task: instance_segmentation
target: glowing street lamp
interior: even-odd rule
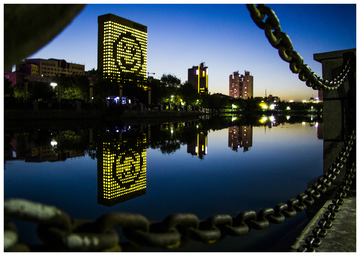
[[[58,102],[61,102],[61,99],[60,86],[59,87],[58,84],[55,82],[51,82],[50,85],[53,89],[57,86],[58,86],[57,89],[58,87]]]
[[[56,143],[58,142],[53,139],[50,143],[52,147],[56,147],[58,143]]]

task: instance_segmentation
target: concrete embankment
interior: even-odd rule
[[[344,204],[340,206],[340,210],[336,214],[336,218],[330,222],[332,222],[332,227],[327,230],[327,234],[325,237],[321,237],[321,243],[319,247],[314,247],[316,252],[356,252],[356,177],[348,190],[348,197],[343,199]],[[285,236],[275,245],[268,252],[296,252],[302,246],[306,245],[306,239],[310,236],[314,236],[313,232],[314,228],[319,227],[319,223],[320,219],[324,218],[324,214],[329,210],[328,208],[336,194],[336,186],[332,186],[319,200],[314,206],[308,207],[307,212],[308,218],[301,223]]]

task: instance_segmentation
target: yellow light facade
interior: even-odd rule
[[[137,23],[125,19],[112,14],[107,14],[98,17],[98,68],[102,73],[104,78],[113,79],[119,82],[122,81],[131,81],[136,80],[138,86],[145,87],[147,64],[147,27]]]
[[[108,205],[111,205],[128,200],[146,193],[146,134],[142,134],[135,142],[126,139],[121,142],[115,140],[111,142],[103,142],[102,149],[102,165],[98,170],[101,174],[98,181],[99,188],[98,195],[100,203]]]
[[[205,66],[205,63],[201,63],[201,64],[197,66],[193,66],[193,67],[188,69],[188,83],[190,83],[197,87],[198,94],[204,94],[208,93],[208,68],[209,67]]]
[[[208,76],[207,71],[208,73],[208,68],[206,67],[204,67],[203,62],[202,64],[198,66],[198,93],[201,94],[206,93],[208,90]]]

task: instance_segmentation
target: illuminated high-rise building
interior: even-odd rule
[[[205,63],[202,63],[198,66],[193,66],[192,68],[188,69],[188,83],[190,83],[196,86],[199,94],[207,93],[208,91],[208,67],[203,64]]]
[[[253,76],[251,76],[249,71],[245,71],[245,75],[240,75],[238,70],[237,72],[233,72],[233,74],[229,76],[229,96],[235,98],[249,99],[249,98],[253,97]]]
[[[137,86],[146,88],[147,53],[147,26],[134,22],[112,14],[107,14],[98,16],[98,70],[103,73],[103,77],[123,83],[129,82],[136,82]]]
[[[109,206],[146,194],[146,134],[143,132],[140,136],[117,139],[114,138],[103,142],[100,153],[98,157],[98,203]]]

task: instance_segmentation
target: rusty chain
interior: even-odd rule
[[[208,244],[219,242],[227,236],[241,236],[247,234],[252,229],[259,230],[267,228],[270,223],[277,224],[284,222],[286,218],[292,218],[299,212],[303,211],[323,194],[340,173],[347,161],[355,141],[355,130],[344,144],[337,158],[327,172],[313,186],[286,203],[277,204],[274,208],[268,208],[262,209],[257,213],[251,210],[242,212],[235,217],[226,214],[214,215],[203,221],[199,220],[197,216],[190,213],[178,213],[169,215],[161,222],[150,221],[145,217],[139,214],[119,212],[111,212],[103,215],[94,221],[78,219],[72,219],[63,211],[55,207],[22,199],[7,199],[4,203],[4,251],[31,251],[30,246],[18,243],[17,229],[10,219],[19,219],[38,223],[37,232],[39,237],[44,243],[43,251],[116,251],[137,250],[142,246],[157,247],[165,249],[171,249],[185,247],[193,240]],[[314,236],[307,240],[308,246],[300,250],[311,251],[313,247],[320,243],[318,238],[326,233],[326,229],[330,228],[334,214],[340,207],[342,198],[347,196],[347,192],[355,173],[355,163],[351,169],[347,175],[346,173],[344,184],[338,194],[339,198],[334,201],[324,219],[319,222],[320,228],[314,229]],[[120,227],[128,242],[119,243],[119,237],[114,228]]]
[[[257,26],[265,31],[265,35],[272,46],[277,49],[282,60],[289,63],[290,69],[293,73],[298,74],[299,79],[304,82],[306,82],[307,87],[311,87],[315,90],[333,90],[338,88],[342,85],[351,69],[355,69],[356,61],[355,56],[351,56],[344,60],[343,69],[339,75],[331,81],[325,80],[314,73],[308,65],[304,63],[303,58],[293,48],[292,42],[287,34],[281,31],[280,22],[275,13],[272,9],[264,4],[259,4],[255,6],[254,4],[247,4],[247,8],[249,11],[251,17]],[[264,23],[265,16],[267,17]]]

